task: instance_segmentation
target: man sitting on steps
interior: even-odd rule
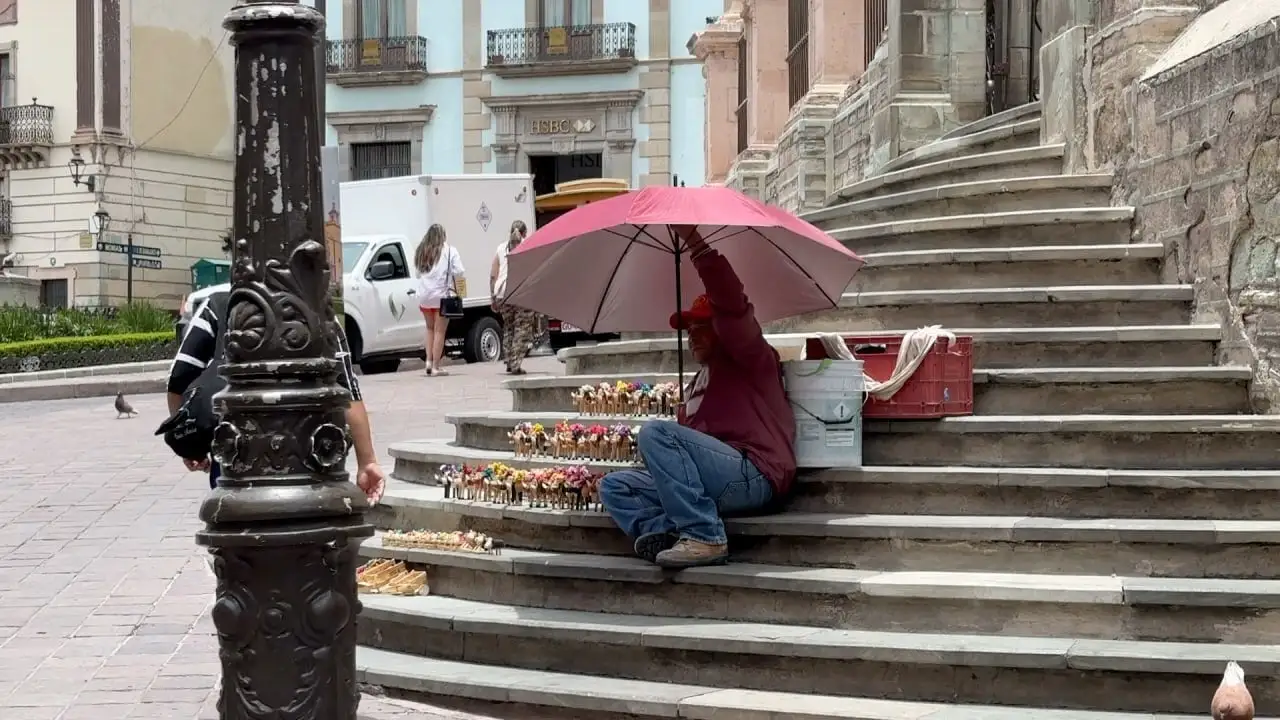
[[[687,390],[676,422],[656,421],[642,426],[636,444],[645,468],[614,471],[601,480],[601,502],[614,520],[634,541],[636,555],[667,568],[679,568],[723,563],[728,557],[726,530],[720,517],[753,513],[787,496],[796,471],[794,417],[783,386],[779,356],[765,339],[742,284],[727,260],[702,240],[695,228],[678,228],[707,291],[686,310],[672,315],[671,328],[682,327],[687,332],[690,351],[702,367]]]

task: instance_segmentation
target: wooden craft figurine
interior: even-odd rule
[[[620,380],[612,382],[603,382],[597,385],[584,384],[571,394],[575,410],[582,415],[639,416],[675,416],[679,396],[679,386],[675,383],[660,383],[655,385]]]
[[[550,448],[550,438],[546,429],[542,423],[533,423],[531,430],[531,437],[535,455],[548,455]]]
[[[580,414],[595,414],[597,411],[596,385],[584,384],[571,394],[572,401],[576,412]]]
[[[503,544],[487,535],[474,531],[437,531],[415,530],[406,532],[398,531],[387,531],[381,540],[384,547],[394,547],[494,554],[498,554]]]
[[[527,470],[513,468],[500,462],[485,466],[444,466],[437,475],[445,489],[445,497],[449,499],[541,508],[576,510],[600,509],[598,486],[603,474],[592,471],[584,465],[559,466]]]
[[[566,421],[561,421],[555,425],[551,441],[552,456],[555,458],[566,459],[573,457],[576,447],[571,425]]]
[[[534,428],[532,424],[527,422],[523,422],[518,424],[508,435],[514,448],[514,455],[518,458],[532,458],[535,452],[534,435]]]
[[[651,412],[656,415],[667,416],[676,416],[679,402],[680,390],[678,383],[667,382],[656,385],[653,390],[653,404]]]

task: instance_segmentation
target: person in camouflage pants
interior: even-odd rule
[[[514,375],[524,374],[521,365],[524,358],[528,356],[533,346],[536,334],[537,314],[532,311],[504,303],[501,307],[500,314],[503,326],[503,346],[507,372]]]
[[[508,374],[521,375],[525,372],[521,367],[523,359],[529,354],[538,335],[539,315],[533,311],[506,303],[503,299],[506,290],[507,272],[507,255],[521,243],[527,234],[527,227],[524,222],[517,220],[512,224],[508,240],[500,244],[495,254],[490,273],[491,296],[493,309],[499,314],[503,328],[503,353]]]

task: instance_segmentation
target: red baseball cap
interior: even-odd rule
[[[713,316],[711,303],[707,295],[703,294],[695,298],[689,309],[672,314],[670,318],[669,323],[672,329],[687,328],[692,324],[702,322],[709,322]]]

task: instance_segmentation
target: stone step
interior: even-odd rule
[[[872,466],[800,472],[787,508],[800,512],[865,512],[877,514],[967,514],[1089,518],[1120,517],[1178,519],[1280,520],[1280,472],[1229,470],[1119,470],[1076,468]],[[432,485],[441,466],[503,464],[524,469],[582,463],[601,473],[628,467],[620,463],[597,462],[577,463],[549,458],[515,458],[509,450],[484,450],[462,447],[445,440],[426,440],[394,444],[388,449],[395,462],[393,477],[410,483]]]
[[[1214,364],[1217,343],[1221,336],[1221,327],[1212,324],[1178,325],[1020,328],[949,328],[954,334],[973,337],[975,366],[989,368],[1060,367],[1200,366]],[[667,338],[613,342],[562,349],[559,354],[568,375],[666,372],[677,370],[676,338]],[[797,341],[808,335],[769,334],[770,342]],[[685,350],[686,367],[694,367],[693,357]],[[897,330],[873,334],[900,335],[905,331]]]
[[[1280,521],[1194,520],[1159,518],[1086,518],[1017,516],[886,514],[787,511],[765,516],[726,519],[733,561],[807,567],[834,567],[941,572],[986,572],[1041,573],[1048,567],[1061,574],[1280,579]],[[382,529],[476,530],[498,538],[511,548],[631,556],[632,544],[604,512],[566,510],[444,499],[442,488],[393,481],[380,504],[366,515]]]
[[[1027,720],[1198,720],[1202,716],[1111,712],[910,702],[872,698],[742,690],[641,680],[629,680],[451,661],[361,647],[357,651],[357,680],[392,692],[472,710],[489,716],[536,720],[564,718],[574,720],[622,720],[626,718],[683,718],[692,720]]]
[[[982,152],[1039,146],[1040,120],[1036,117],[990,128],[966,135],[932,142],[892,159],[881,168],[881,172],[890,172],[939,160]]]
[[[1041,246],[871,253],[862,255],[867,263],[855,276],[849,290],[855,292],[879,292],[936,289],[973,289],[1033,286],[1051,277],[1056,285],[1088,285],[1157,284],[1162,280],[1161,271],[1165,247],[1160,243],[1140,244]]]
[[[1059,208],[1110,207],[1111,174],[1090,174],[1068,175],[1056,174],[1030,177],[973,180],[909,190],[841,203],[807,214],[805,219],[823,229],[943,216]]]
[[[1250,409],[1249,384],[1254,374],[1249,367],[1208,367],[976,369],[974,373],[974,412],[979,415],[1030,414],[1049,408],[1060,414],[1149,414],[1172,413],[1214,414],[1246,412]],[[512,410],[522,412],[571,412],[574,408],[571,395],[582,386],[622,380],[652,384],[677,381],[677,373],[648,373],[644,374],[571,376],[529,376],[505,380],[503,386],[512,392]]]
[[[1276,449],[1280,431],[1280,415],[1030,415],[952,417],[928,421],[866,421],[864,429],[863,463],[869,465],[1104,468],[1178,470],[1280,470],[1280,453]],[[456,440],[460,445],[489,450],[509,450],[508,432],[519,422],[540,422],[548,426],[573,417],[570,413],[485,412],[448,414],[445,421],[455,426]],[[635,421],[631,418],[591,416],[591,422],[607,425]]]
[[[1255,704],[1267,708],[1279,699],[1280,652],[1273,646],[1249,644],[1166,643],[1062,637],[1048,638],[989,635],[899,633],[832,629],[780,624],[723,622],[516,607],[439,597],[366,595],[356,635],[363,646],[454,661],[637,680],[676,682],[693,677],[715,679],[715,685],[749,690],[786,691],[931,702],[983,703],[1109,711],[1197,712],[1214,693],[1227,661],[1237,660],[1249,674]],[[955,677],[973,675],[978,682],[956,683]]]
[[[1125,244],[1131,242],[1133,207],[1087,207],[984,213],[903,220],[830,229],[827,233],[860,254],[922,250],[1019,247],[1032,245],[1039,246]]]
[[[993,128],[1007,125],[1017,122],[1041,118],[1041,104],[1038,100],[1020,105],[989,115],[956,128],[940,136],[938,140],[948,140],[969,135]]]
[[[895,328],[940,325],[947,327],[1056,327],[1118,325],[1154,325],[1188,323],[1195,289],[1192,285],[1156,284],[1152,285],[1108,285],[967,289],[945,289],[851,293],[843,294],[839,307],[768,323],[767,331],[780,333],[859,332],[877,332]]]
[[[379,536],[363,542],[362,557],[398,559],[427,570],[432,595],[529,607],[745,622],[788,623],[830,628],[929,633],[968,632],[1046,637],[1071,636],[1112,639],[1171,639],[1183,642],[1276,643],[1280,636],[1280,581],[987,572],[929,572],[835,568],[816,568],[740,563],[672,572],[634,557],[506,549],[499,555],[385,547]]]
[[[924,164],[888,173],[879,174],[844,187],[829,197],[827,204],[831,204],[958,182],[1062,174],[1065,145],[1057,144],[971,154]],[[801,216],[809,221],[809,214]]]

